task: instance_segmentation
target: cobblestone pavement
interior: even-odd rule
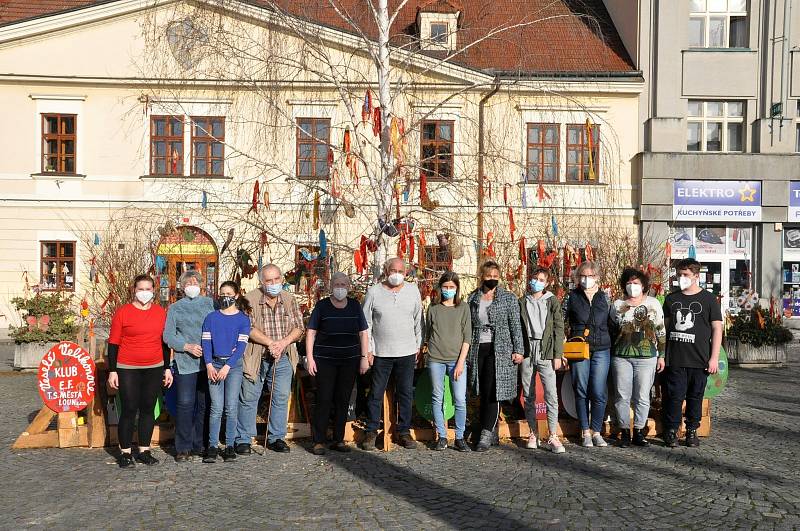
[[[417,529],[664,528],[715,528],[800,529],[800,431],[797,424],[800,413],[800,357],[794,354],[789,369],[733,370],[728,388],[712,406],[712,438],[702,440],[701,449],[668,449],[658,444],[646,449],[613,447],[585,449],[569,443],[566,454],[554,455],[544,450],[530,451],[508,442],[484,454],[398,449],[388,454],[360,452],[315,457],[307,451],[308,444],[294,445],[289,455],[250,456],[233,462],[204,465],[199,462],[179,465],[159,450],[160,465],[120,471],[107,451],[82,449],[11,451],[10,445],[40,405],[32,374],[0,373],[0,414],[4,420],[0,432],[0,478],[5,495],[0,498],[0,528],[182,529],[305,528]]]

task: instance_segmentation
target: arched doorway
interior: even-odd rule
[[[183,297],[183,293],[178,284],[178,280],[183,273],[190,270],[197,270],[202,274],[205,294],[212,298],[216,296],[218,269],[218,255],[217,248],[212,238],[205,232],[195,227],[189,226],[183,226],[175,229],[175,231],[162,237],[157,248],[156,264],[157,280],[160,286],[159,297],[161,304],[165,306],[174,302]]]

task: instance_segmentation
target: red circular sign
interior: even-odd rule
[[[38,377],[39,392],[45,404],[53,411],[60,412],[79,411],[85,409],[94,397],[96,385],[96,373],[94,361],[87,350],[72,342],[64,341],[51,348],[44,356],[39,364]]]

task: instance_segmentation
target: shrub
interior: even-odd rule
[[[18,327],[11,326],[9,333],[16,343],[51,342],[66,340],[74,340],[77,331],[76,318],[70,308],[71,297],[58,292],[51,293],[37,293],[32,297],[17,297],[10,300],[16,310],[22,313],[23,325]]]

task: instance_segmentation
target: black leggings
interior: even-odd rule
[[[350,399],[360,364],[360,358],[334,361],[320,358],[316,358],[317,374],[315,379],[317,388],[316,399],[313,418],[313,439],[315,443],[324,443],[327,438],[327,428],[329,423],[331,405],[333,405],[335,414],[333,437],[334,443],[343,441]]]
[[[494,349],[492,343],[481,343],[479,347],[478,356],[478,375],[480,411],[479,416],[481,427],[484,430],[493,431],[497,423],[499,412],[499,403],[496,398],[496,382],[495,359]]]
[[[119,416],[118,435],[120,448],[126,450],[131,447],[133,435],[134,421],[138,411],[138,445],[149,448],[155,423],[154,414],[154,407],[161,391],[164,367],[142,369],[132,369],[118,368],[119,390],[122,406]]]

